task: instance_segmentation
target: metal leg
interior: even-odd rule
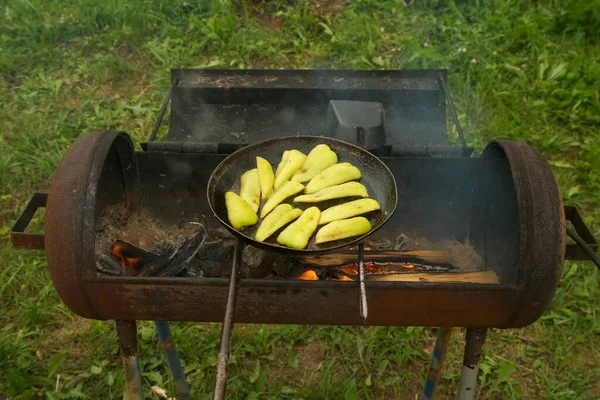
[[[441,374],[452,332],[452,328],[441,327],[439,331],[433,352],[431,362],[421,398],[421,400],[429,400],[433,399]]]
[[[116,328],[120,343],[120,352],[125,372],[126,380],[127,395],[128,400],[144,400],[143,393],[141,369],[137,352],[137,332],[136,321],[128,321],[116,320]]]
[[[234,253],[233,265],[232,265],[227,304],[222,330],[220,349],[218,356],[216,381],[213,399],[218,400],[223,400],[225,397],[228,369],[228,365],[231,348],[231,344],[233,327],[233,320],[237,298],[238,278],[238,273],[242,258],[243,243],[238,239],[235,244]]]
[[[364,243],[360,243],[358,246],[359,276],[359,293],[360,315],[363,324],[366,323],[368,316],[368,308],[366,292],[365,278],[364,257]]]
[[[182,400],[190,400],[192,399],[189,388],[185,376],[176,348],[168,322],[164,321],[155,321],[155,325],[171,370],[178,395],[178,398]]]
[[[477,384],[478,366],[482,351],[482,348],[486,338],[487,332],[487,328],[467,328],[466,341],[462,372],[459,384],[458,393],[458,400],[470,400],[474,399],[475,393],[475,389]]]

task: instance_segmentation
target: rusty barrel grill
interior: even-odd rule
[[[598,244],[574,207],[564,206],[551,169],[540,154],[525,143],[505,140],[491,141],[480,157],[471,157],[472,149],[466,144],[446,82],[446,70],[384,71],[277,71],[171,70],[172,85],[148,142],[137,152],[127,134],[115,131],[92,132],[77,139],[64,156],[55,173],[48,194],[36,193],[11,231],[15,247],[45,249],[51,278],[63,302],[76,314],[89,319],[116,320],[130,398],[142,398],[135,320],[155,320],[181,398],[191,398],[166,321],[224,322],[214,397],[224,398],[232,323],[419,326],[441,327],[422,398],[433,397],[452,327],[467,327],[464,366],[458,392],[459,399],[473,398],[479,357],[487,328],[521,328],[534,322],[544,313],[556,290],[564,260],[594,258]],[[384,225],[356,246],[322,255],[277,254],[264,249],[253,249],[223,229],[207,203],[207,187],[213,171],[228,155],[250,144],[275,137],[324,136],[363,148],[379,158],[392,173],[397,186],[397,208]],[[129,225],[141,212],[161,227],[180,227],[169,233],[168,246],[154,252],[144,248],[153,232],[143,224],[121,242],[105,237]],[[467,265],[438,255],[448,253],[426,251],[450,240],[470,246],[478,262]],[[25,233],[25,228],[38,207],[47,207],[43,236]],[[446,107],[454,120],[460,144],[450,144],[446,124]],[[155,140],[169,103],[171,107],[169,132],[164,141]],[[129,246],[132,254],[115,257],[115,251]],[[567,230],[578,243],[566,244]],[[311,270],[312,280],[296,279]],[[393,265],[393,274],[376,275]],[[406,238],[413,240],[413,248],[406,248]],[[415,238],[424,243],[419,250]]]

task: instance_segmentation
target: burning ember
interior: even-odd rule
[[[157,256],[131,244],[123,241],[116,241],[111,248],[111,254],[114,259],[119,262],[120,266],[131,275],[134,275],[142,269],[144,264],[150,262],[151,258],[156,258]]]
[[[411,270],[415,268],[415,265],[411,263],[403,263],[399,264],[370,262],[365,262],[365,274],[378,274],[397,273],[406,272],[407,269]],[[351,264],[345,265],[339,268],[340,270],[349,275],[358,275],[358,265],[355,263]],[[425,267],[419,266],[421,271],[426,269]]]
[[[419,265],[411,263],[401,263],[387,262],[383,263],[377,262],[365,262],[365,271],[366,275],[387,275],[417,272],[446,272],[452,268],[439,266],[423,265]],[[298,280],[321,280],[344,281],[353,281],[358,279],[358,263],[352,263],[334,268],[324,268],[310,269],[305,271],[296,278]]]
[[[206,236],[206,229],[200,224],[200,228],[192,236],[179,238],[178,242],[170,246],[159,254],[154,253],[123,240],[116,240],[110,248],[110,257],[103,254],[98,254],[96,264],[98,271],[114,275],[137,276],[178,276],[190,263],[204,243]]]
[[[319,278],[314,270],[308,270],[304,272],[296,279],[301,280],[319,280]]]
[[[331,278],[328,280],[339,281],[353,281],[353,279],[347,276],[344,275],[339,278]]]

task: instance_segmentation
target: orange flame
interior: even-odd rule
[[[332,278],[329,280],[338,281],[354,281],[351,278],[345,275],[343,275],[338,278]]]
[[[138,262],[140,262],[138,258],[131,257],[126,254],[127,252],[123,245],[117,242],[112,247],[111,252],[114,257],[118,260],[122,268],[126,269],[131,268],[133,269]]]
[[[348,264],[341,267],[340,268],[342,271],[349,275],[357,275],[358,273],[358,266],[355,264]]]
[[[296,279],[301,280],[319,280],[319,279],[314,270],[308,270],[304,272]]]

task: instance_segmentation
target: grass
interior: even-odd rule
[[[73,316],[60,301],[49,279],[43,254],[13,250],[9,244],[8,229],[33,191],[46,189],[54,169],[68,145],[83,132],[113,128],[127,130],[138,142],[147,137],[168,85],[170,67],[269,68],[449,68],[450,84],[469,143],[480,151],[491,138],[523,139],[539,149],[552,165],[566,202],[580,207],[596,234],[600,234],[600,29],[600,1],[448,0],[414,2],[367,0],[343,1],[253,1],[203,0],[175,2],[160,0],[119,1],[63,0],[7,0],[0,8],[0,260],[0,361],[0,392],[22,399],[121,398],[124,382],[113,324],[109,322],[89,321]],[[435,334],[434,330],[415,327],[375,328],[236,325],[229,391],[231,398],[305,398],[412,398],[420,392]],[[528,328],[490,332],[481,366],[478,396],[485,399],[600,399],[600,333],[598,272],[588,262],[566,262],[557,294],[545,316]],[[175,336],[195,398],[211,398],[220,325],[173,324]],[[142,365],[147,398],[158,398],[149,388],[157,384],[173,395],[175,391],[151,323],[140,324]],[[451,398],[459,376],[463,341],[454,338],[439,396]],[[42,228],[42,215],[34,220],[33,230]]]

